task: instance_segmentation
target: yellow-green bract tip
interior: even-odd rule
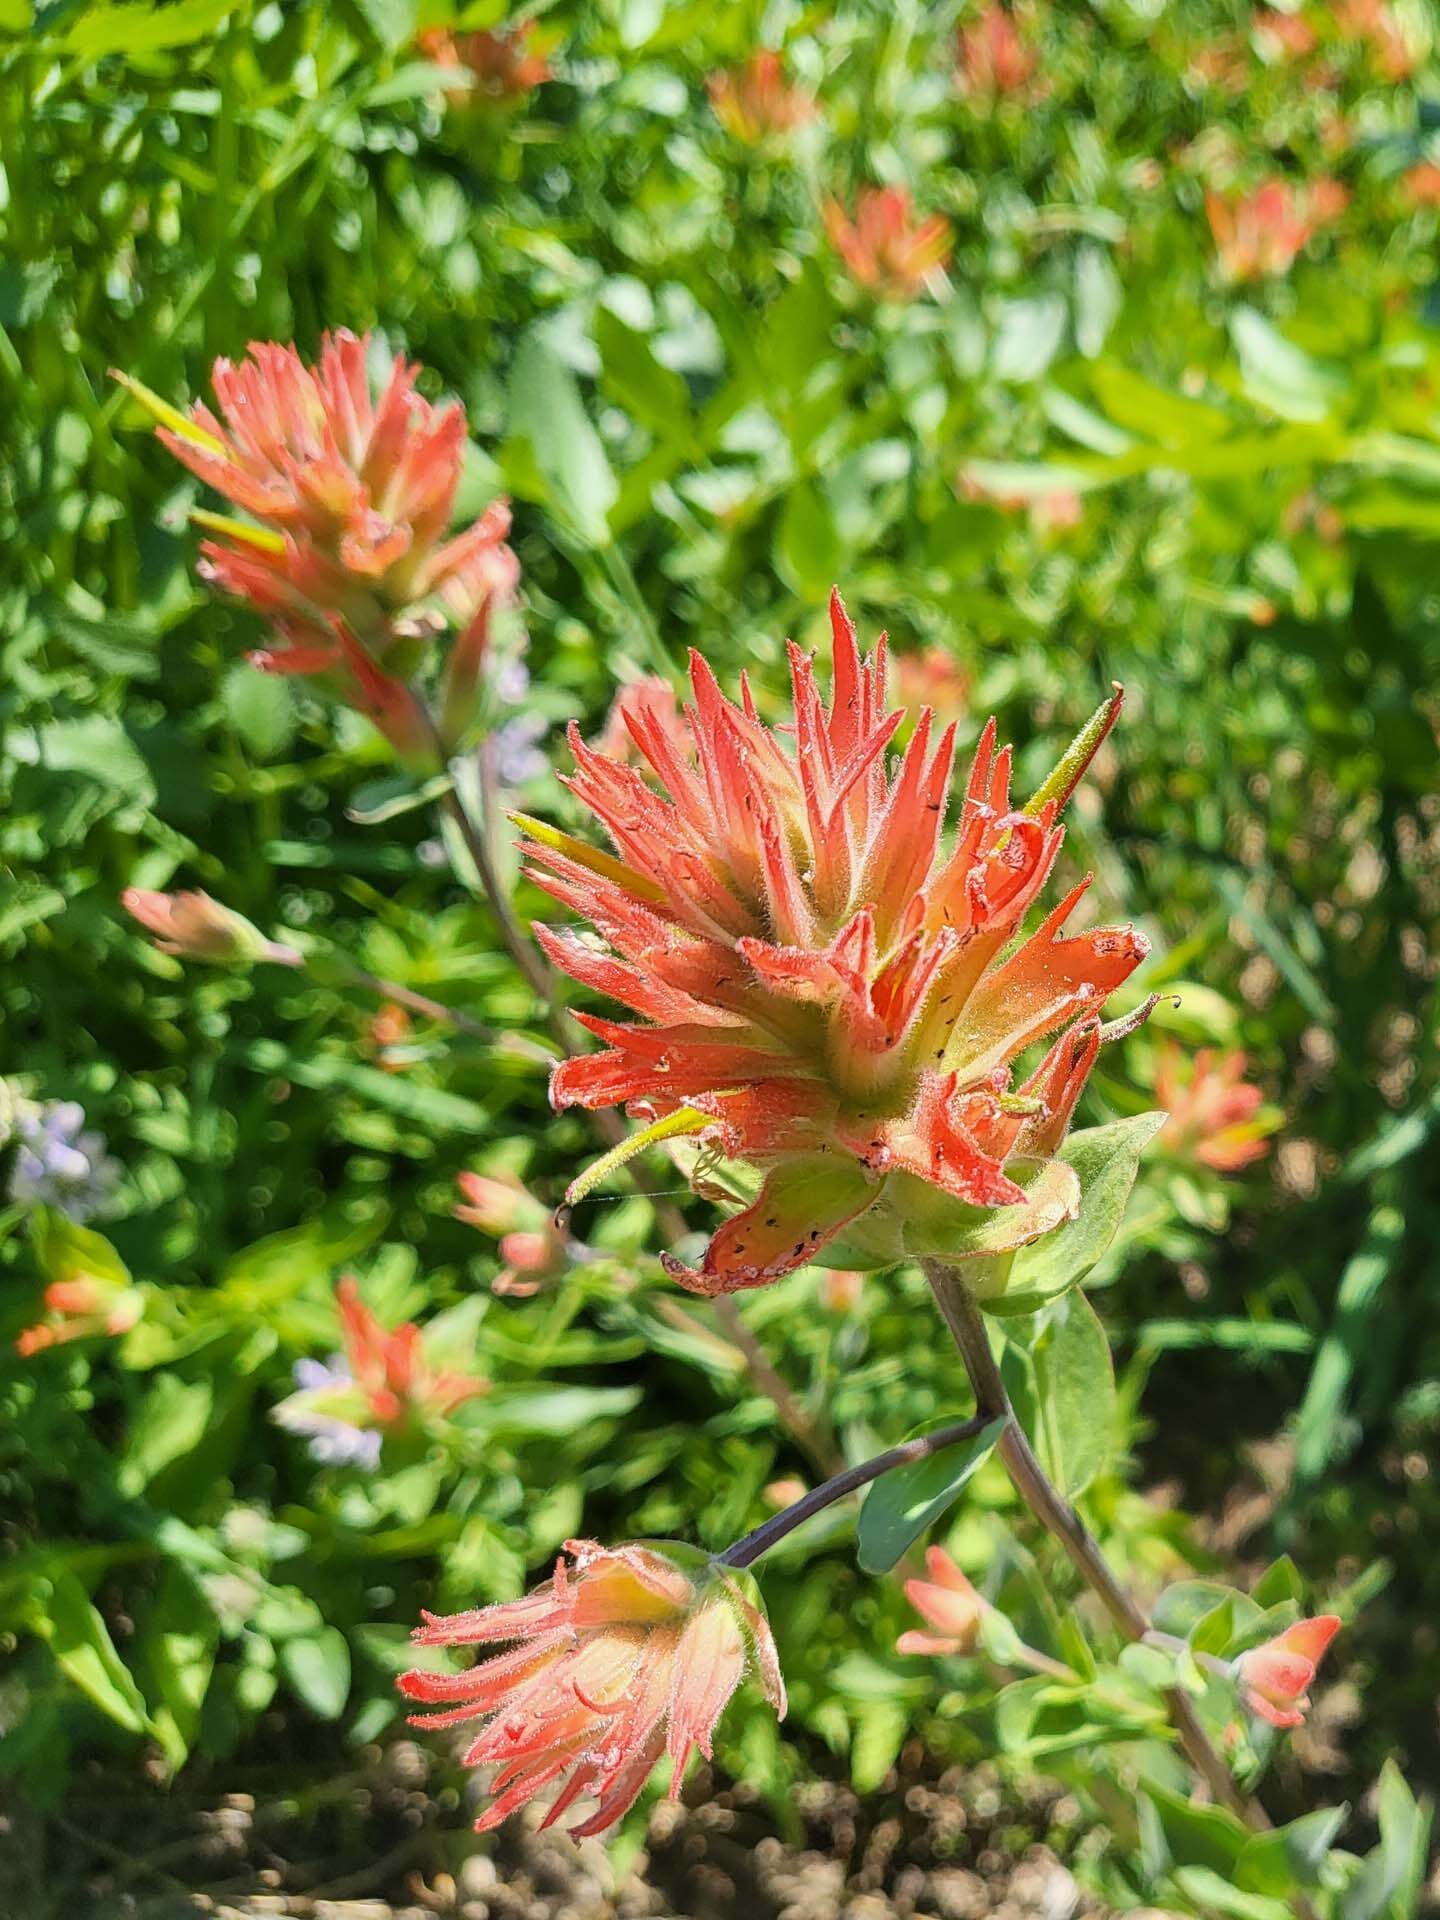
[[[112,367],[110,377],[123,387],[156,421],[183,439],[214,455],[224,456],[227,450],[219,440],[131,375]]]

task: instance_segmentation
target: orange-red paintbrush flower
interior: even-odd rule
[[[420,1646],[506,1646],[504,1650],[458,1674],[419,1669],[405,1673],[398,1684],[408,1698],[440,1709],[412,1717],[412,1726],[440,1727],[481,1720],[487,1722],[464,1756],[467,1765],[496,1767],[490,1786],[493,1803],[475,1824],[483,1832],[556,1782],[563,1782],[541,1825],[549,1827],[585,1795],[595,1805],[570,1831],[577,1838],[603,1832],[624,1814],[663,1755],[671,1759],[670,1796],[677,1797],[691,1751],[710,1756],[714,1727],[752,1662],[769,1701],[783,1718],[786,1699],[769,1627],[734,1577],[690,1549],[633,1544],[609,1549],[590,1541],[571,1541],[548,1584],[525,1598],[448,1617],[427,1616],[413,1637]]]
[[[1168,1112],[1169,1118],[1159,1137],[1159,1145],[1180,1159],[1193,1161],[1218,1172],[1237,1172],[1269,1153],[1268,1135],[1276,1129],[1282,1116],[1274,1109],[1265,1107],[1262,1089],[1243,1080],[1247,1057],[1237,1050],[1217,1056],[1211,1048],[1202,1048],[1190,1063],[1177,1043],[1167,1040],[1161,1047],[1155,1073],[1154,1092],[1157,1105]]]
[[[902,1654],[934,1656],[970,1653],[976,1646],[987,1605],[967,1577],[944,1549],[933,1545],[926,1552],[928,1580],[912,1578],[905,1581],[905,1593],[912,1606],[919,1612],[930,1631],[908,1629],[897,1639],[896,1650]]]
[[[862,187],[857,196],[853,220],[837,200],[827,202],[823,213],[828,237],[856,283],[886,298],[909,299],[921,291],[930,275],[950,257],[951,231],[945,216],[936,214],[918,222],[912,215],[908,193],[901,187]]]
[[[553,897],[591,921],[602,939],[536,927],[551,960],[584,984],[629,1005],[638,1022],[579,1016],[605,1048],[559,1065],[550,1089],[556,1107],[623,1105],[654,1123],[640,1139],[695,1135],[707,1151],[760,1168],[764,1182],[755,1201],[716,1233],[698,1270],[666,1257],[680,1283],[708,1294],[764,1285],[811,1259],[847,1228],[844,1265],[875,1265],[928,1252],[1006,1252],[1074,1215],[1080,1194],[1074,1170],[1055,1156],[1101,1042],[1100,1007],[1148,951],[1133,927],[1062,931],[1089,883],[1077,885],[1026,940],[1017,936],[1061,849],[1060,811],[1119,712],[1120,693],[1104,704],[1029,806],[1011,804],[1009,748],[997,751],[993,721],[981,733],[952,838],[944,833],[956,729],[935,739],[924,711],[898,764],[887,768],[886,749],[905,716],[886,712],[884,638],[866,661],[838,596],[833,597],[834,685],[827,710],[810,660],[792,645],[793,751],[761,719],[745,681],[739,706],[726,699],[704,660],[691,657],[692,703],[669,725],[652,706],[626,710],[626,721],[651,780],[570,735],[577,768],[567,784],[608,830],[618,858],[528,820],[530,873]],[[1012,1062],[1049,1043],[1021,1086],[1012,1087]]]
[[[773,49],[757,49],[740,68],[715,73],[707,80],[707,89],[716,117],[736,139],[752,145],[790,132],[817,117],[818,109],[813,97],[786,81],[781,55]]]

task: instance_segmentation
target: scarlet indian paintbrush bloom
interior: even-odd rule
[[[942,1548],[931,1545],[926,1555],[929,1580],[914,1578],[905,1581],[905,1595],[933,1631],[908,1630],[899,1637],[895,1646],[898,1653],[931,1656],[970,1653],[976,1645],[986,1605],[967,1577]]]
[[[1040,793],[1021,809],[1010,801],[1011,755],[987,724],[973,759],[953,840],[943,843],[956,728],[934,741],[927,709],[897,767],[886,770],[886,749],[905,715],[885,712],[885,638],[865,660],[838,594],[831,601],[835,679],[827,711],[809,658],[791,644],[794,753],[762,722],[743,676],[741,705],[726,700],[704,659],[691,656],[692,702],[676,727],[646,709],[626,711],[634,742],[659,784],[589,747],[572,727],[573,793],[605,824],[619,858],[529,820],[531,875],[558,900],[591,920],[605,943],[537,926],[546,953],[574,978],[633,1007],[638,1023],[579,1015],[605,1050],[560,1064],[550,1087],[556,1107],[626,1104],[655,1123],[636,1141],[695,1134],[706,1152],[748,1162],[765,1176],[756,1200],[715,1234],[698,1270],[666,1256],[668,1271],[685,1286],[708,1295],[765,1285],[810,1260],[844,1232],[836,1264],[873,1266],[926,1253],[1003,1252],[1037,1237],[1077,1211],[1079,1181],[1056,1154],[1101,1041],[1100,1006],[1148,952],[1132,926],[1061,932],[1090,882],[1082,879],[1026,940],[1015,941],[1061,850],[1060,811],[1120,711],[1120,691],[1100,709]],[[1051,1045],[1018,1090],[1011,1087],[1015,1057],[1048,1039]]]
[[[830,200],[823,211],[828,238],[858,284],[888,298],[907,299],[922,290],[929,275],[944,263],[952,249],[949,222],[939,213],[917,222],[912,215],[908,193],[902,187],[863,187],[858,193],[853,221],[838,201]]]
[[[490,1391],[486,1378],[434,1367],[425,1356],[423,1330],[412,1321],[388,1330],[361,1298],[355,1279],[347,1277],[336,1286],[335,1299],[340,1314],[343,1356],[312,1385],[309,1369],[301,1375],[303,1386],[274,1409],[274,1419],[291,1430],[324,1437],[337,1428],[377,1433],[398,1432],[451,1413],[468,1399]]]
[[[1156,1102],[1171,1116],[1159,1136],[1161,1145],[1180,1158],[1193,1160],[1217,1172],[1237,1172],[1269,1153],[1266,1135],[1275,1130],[1281,1116],[1264,1106],[1263,1090],[1243,1080],[1247,1057],[1237,1050],[1217,1056],[1213,1049],[1200,1049],[1187,1069],[1185,1055],[1177,1044],[1167,1040],[1160,1050],[1154,1085]]]
[[[512,28],[499,28],[457,34],[441,28],[426,29],[417,39],[417,50],[431,61],[453,71],[456,89],[475,103],[507,103],[519,99],[552,77],[549,60],[532,46],[536,23],[528,20]]]
[[[962,92],[974,98],[992,100],[1019,92],[1029,84],[1038,64],[1037,54],[1026,46],[1009,11],[997,1],[986,6],[976,21],[960,30],[958,38],[958,79]]]
[[[464,412],[456,405],[434,406],[417,391],[418,366],[394,355],[376,390],[370,380],[371,339],[343,330],[324,336],[318,361],[308,366],[293,347],[257,341],[239,364],[220,358],[211,372],[219,416],[198,401],[183,415],[125,376],[117,376],[160,421],[157,437],[195,474],[251,517],[248,521],[208,513],[194,516],[213,536],[202,543],[201,575],[271,620],[282,644],[250,655],[263,670],[317,676],[339,696],[366,713],[403,753],[422,750],[428,733],[409,683],[423,639],[455,626],[442,692],[450,707],[472,695],[493,612],[515,592],[519,569],[507,542],[509,505],[498,500],[466,530],[447,538],[467,440]]]
[[[541,1824],[549,1827],[586,1794],[597,1803],[570,1831],[578,1838],[602,1832],[625,1814],[663,1754],[671,1759],[670,1797],[677,1796],[691,1751],[710,1756],[714,1727],[752,1662],[768,1699],[783,1718],[786,1697],[768,1625],[733,1577],[691,1550],[632,1544],[610,1550],[590,1541],[570,1541],[549,1583],[524,1599],[446,1617],[426,1616],[413,1638],[420,1646],[507,1646],[459,1675],[414,1669],[398,1681],[407,1698],[441,1708],[410,1720],[419,1728],[488,1721],[466,1753],[464,1764],[497,1768],[489,1787],[494,1799],[475,1827],[487,1831],[556,1781],[565,1782]]]
[[[1205,197],[1206,212],[1224,276],[1230,281],[1243,282],[1286,272],[1311,238],[1340,215],[1348,203],[1348,192],[1339,182],[1324,178],[1298,188],[1274,179],[1247,196],[1225,196],[1210,190]]]
[[[786,82],[781,55],[772,49],[759,49],[740,68],[713,74],[706,83],[714,114],[734,137],[753,146],[772,136],[782,135],[814,119],[819,109],[811,96]]]
[[[1277,1728],[1287,1729],[1300,1725],[1310,1704],[1308,1693],[1320,1662],[1342,1624],[1338,1616],[1324,1615],[1299,1621],[1274,1638],[1240,1655],[1233,1667],[1243,1701],[1254,1712]]]
[[[114,1337],[129,1331],[139,1320],[143,1308],[140,1292],[127,1284],[96,1275],[79,1275],[52,1281],[43,1294],[44,1318],[21,1332],[15,1343],[16,1352],[26,1359],[48,1348],[83,1338],[98,1336]]]

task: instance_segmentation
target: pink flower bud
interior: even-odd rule
[[[1274,1638],[1240,1655],[1232,1667],[1243,1701],[1255,1713],[1277,1728],[1287,1729],[1301,1725],[1310,1703],[1308,1692],[1320,1662],[1342,1624],[1338,1616],[1324,1615],[1300,1620]]]
[[[121,895],[121,906],[155,936],[160,950],[170,954],[218,964],[248,964],[263,962],[292,966],[301,964],[301,955],[292,947],[268,940],[250,921],[200,891],[162,892],[131,887]]]
[[[920,1655],[952,1655],[973,1652],[987,1604],[944,1549],[931,1546],[925,1554],[930,1580],[914,1578],[905,1581],[906,1598],[936,1632],[909,1630],[900,1636],[896,1644],[898,1653]]]

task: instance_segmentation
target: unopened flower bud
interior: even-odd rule
[[[131,887],[121,895],[121,905],[154,936],[161,952],[217,964],[247,965],[262,962],[291,966],[301,965],[301,955],[292,947],[268,939],[249,920],[200,891],[162,892]]]

